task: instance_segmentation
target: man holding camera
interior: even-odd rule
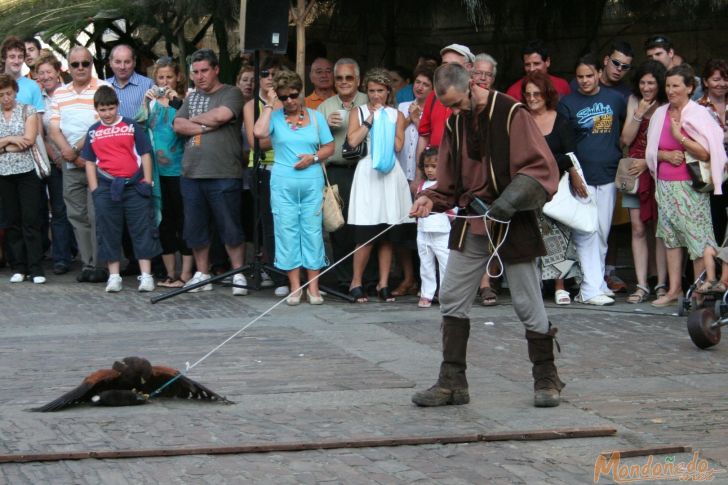
[[[553,344],[556,331],[548,321],[540,291],[540,281],[535,258],[547,254],[539,230],[536,211],[557,191],[558,168],[543,135],[526,109],[510,97],[481,87],[473,83],[468,69],[456,63],[442,65],[434,74],[435,91],[440,103],[451,110],[440,145],[437,186],[419,193],[409,215],[426,218],[432,209],[443,212],[457,205],[460,209],[457,215],[484,216],[469,219],[457,218],[451,230],[450,257],[440,293],[443,343],[443,358],[437,383],[429,389],[415,393],[411,401],[420,406],[464,405],[470,401],[466,376],[466,351],[470,330],[469,312],[493,245],[502,259],[509,283],[514,310],[526,328],[529,357],[533,364],[534,402],[537,407],[558,407],[563,386],[554,364]]]

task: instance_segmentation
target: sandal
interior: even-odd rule
[[[175,279],[171,277],[167,276],[167,277],[157,283],[157,286],[171,288],[180,288],[184,286],[184,282],[183,281],[179,279]]]
[[[354,300],[354,302],[360,304],[368,302],[368,298],[362,286],[358,286],[349,289],[349,294]]]
[[[654,287],[654,291],[657,298],[661,298],[667,294],[667,285],[663,283],[664,284],[659,284]]]
[[[410,285],[403,281],[403,282],[398,285],[391,293],[394,297],[405,296],[415,296],[419,293],[419,289],[416,282]]]
[[[698,293],[703,294],[707,294],[711,292],[713,287],[719,282],[715,281],[708,281],[706,280],[696,287],[695,292]]]
[[[643,303],[650,294],[649,288],[638,284],[636,285],[636,289],[632,294],[627,297],[627,303],[636,304]]]
[[[479,289],[479,295],[481,299],[481,304],[484,306],[492,306],[497,305],[497,293],[490,287],[483,287]]]
[[[420,298],[418,305],[419,308],[430,308],[432,305],[432,300],[425,298]]]
[[[724,293],[728,291],[728,287],[726,285],[723,281],[718,281],[711,287],[711,292],[718,293]]]
[[[395,297],[389,289],[390,288],[386,286],[377,289],[377,292],[379,296],[380,300],[384,301],[385,302],[392,302],[396,301]]]
[[[554,299],[556,304],[559,305],[567,305],[571,304],[571,298],[569,293],[565,290],[556,290],[555,293]]]

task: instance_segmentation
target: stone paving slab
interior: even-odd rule
[[[276,302],[269,291],[234,299],[227,289],[179,297],[151,306],[146,295],[126,290],[117,295],[105,295],[102,285],[73,284],[68,276],[41,286],[0,284],[2,296],[0,357],[0,451],[69,451],[246,444],[250,443],[481,432],[583,426],[611,426],[619,429],[617,436],[593,439],[333,450],[229,456],[198,456],[146,459],[74,461],[0,465],[0,484],[7,483],[538,483],[592,483],[595,458],[602,451],[672,444],[694,446],[717,467],[728,468],[728,427],[726,423],[726,343],[708,352],[697,350],[688,339],[684,320],[645,306],[618,305],[609,309],[548,307],[551,318],[559,327],[563,351],[558,362],[567,386],[562,407],[534,410],[523,329],[508,304],[490,308],[475,307],[469,356],[472,403],[467,406],[420,410],[409,403],[413,387],[430,386],[439,366],[439,319],[437,309],[419,310],[413,298],[392,304],[351,305],[327,299],[326,306],[279,307],[194,370],[190,375],[237,402],[231,406],[170,400],[132,408],[78,408],[58,413],[27,413],[25,409],[43,402],[80,381],[85,374],[127,355],[143,355],[155,362],[181,367],[195,360]],[[691,456],[682,453],[674,458],[684,462]],[[642,464],[645,459],[635,458],[624,463]]]

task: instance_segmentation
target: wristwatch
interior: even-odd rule
[[[315,152],[313,155],[313,163],[318,163],[320,159],[319,158],[317,154]]]

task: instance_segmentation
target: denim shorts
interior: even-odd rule
[[[242,180],[238,178],[204,179],[195,179],[180,177],[180,184],[184,205],[184,223],[183,236],[189,248],[193,249],[208,246],[210,242],[210,221],[213,220],[223,243],[230,246],[236,246],[244,243],[244,235],[241,218],[241,202]]]

